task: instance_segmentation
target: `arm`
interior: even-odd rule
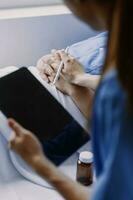
[[[73,181],[68,177],[66,176],[50,162],[48,160],[47,167],[46,165],[46,161],[45,164],[43,160],[39,161],[41,162],[37,162],[37,164],[35,167],[35,169],[40,176],[45,178],[49,183],[53,185],[56,189],[64,198],[64,199],[71,200],[89,200],[89,193],[88,188],[77,183]]]
[[[62,173],[59,169],[58,169],[47,159],[43,153],[42,147],[41,146],[37,138],[29,131],[28,131],[18,124],[18,123],[11,119],[10,121],[9,119],[9,126],[13,129],[14,133],[12,138],[9,144],[10,148],[19,154],[38,174],[44,178],[57,189],[57,190],[65,199],[70,200],[88,200],[89,194],[88,188],[85,187],[73,181]]]
[[[92,90],[96,90],[97,87],[99,83],[100,79],[101,76],[99,75],[93,75],[85,73],[84,74],[80,74],[76,76],[75,77],[73,80],[73,84],[74,84],[84,87],[91,88]]]
[[[67,81],[73,84],[84,87],[94,90],[96,90],[97,87],[99,83],[100,79],[100,75],[93,75],[85,73],[83,67],[76,59],[62,51],[59,52],[61,58],[64,63],[64,67],[62,71],[62,73]]]
[[[62,72],[64,76],[64,80],[65,78],[67,82],[80,86],[90,88],[88,89],[96,90],[96,88],[100,80],[100,75],[93,75],[85,73],[82,65],[76,60],[71,56],[62,51],[58,51],[48,56],[44,56],[44,57],[40,62],[39,61],[37,66],[43,79],[45,80],[46,76],[48,78],[52,78],[48,81],[52,82],[54,78],[54,69],[55,71],[57,70],[59,65],[60,65],[61,60],[64,61],[64,68],[62,71]]]
[[[86,118],[87,119],[89,120],[91,115],[92,108],[92,104],[94,95],[94,92],[91,90],[85,87],[75,86],[75,89],[71,91],[69,95],[70,95],[72,99],[75,103],[79,109],[84,115]]]
[[[64,74],[63,74],[68,82],[79,86],[86,87],[95,91],[100,80],[101,75],[93,75],[85,73],[82,65],[76,60],[71,56],[67,54],[62,51],[55,51],[53,54],[44,56],[38,61],[37,67],[40,73],[41,77],[45,80],[51,79],[48,81],[51,82],[52,82],[54,78],[54,69],[57,70],[59,65],[60,65],[61,59],[64,61],[64,71],[63,69]],[[53,74],[53,78],[52,76]]]
[[[87,119],[90,118],[91,110],[92,106],[92,102],[94,94],[95,93],[91,90],[85,87],[78,86],[68,82],[68,80],[67,82],[63,76],[61,76],[59,80],[56,83],[56,88],[60,90],[62,92],[70,96],[79,109]]]
[[[38,66],[38,68],[43,79],[45,80],[45,78],[49,79],[49,82],[53,82],[56,72],[61,61],[61,56],[64,60],[65,64],[64,67],[65,73],[61,74],[60,79],[56,82],[56,86],[58,90],[59,90],[65,94],[69,95],[82,113],[88,119],[90,116],[92,105],[92,101],[94,93],[91,88],[92,86],[93,90],[96,86],[98,77],[97,76],[93,77],[92,75],[86,75],[80,63],[76,61],[76,60],[65,54],[61,51],[59,51],[51,55],[51,60],[47,60],[45,56],[45,58],[42,65]],[[48,64],[46,65],[45,63],[49,63],[49,66]],[[61,55],[58,54],[61,52]],[[71,62],[67,62],[67,60],[69,61]],[[78,81],[78,77],[80,77],[79,79]]]

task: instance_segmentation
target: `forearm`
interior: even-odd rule
[[[73,84],[74,84],[85,87],[95,90],[96,90],[97,87],[99,83],[100,79],[100,75],[92,75],[85,73],[83,74],[82,74],[75,76],[75,78],[73,80]]]
[[[76,104],[79,109],[83,114],[86,118],[87,119],[89,120],[90,118],[92,107],[92,105],[94,93],[93,91],[88,89],[88,88],[77,86],[75,86],[75,89],[71,90],[71,94],[69,94],[73,100],[75,104]]]
[[[89,200],[89,192],[88,188],[77,183],[73,181],[62,173],[59,169],[54,166],[49,160],[46,167],[46,165],[47,164],[42,161],[40,161],[39,163],[38,161],[38,166],[36,168],[37,173],[41,176],[45,178],[49,183],[53,185],[60,194],[67,200]]]

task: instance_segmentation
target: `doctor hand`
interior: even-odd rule
[[[44,159],[47,160],[44,156],[42,148],[40,143],[36,137],[29,131],[25,129],[14,120],[13,119],[9,119],[9,125],[12,129],[13,131],[12,137],[9,143],[9,148],[13,150],[21,156],[28,164],[34,168],[36,168],[37,163],[39,163],[39,161],[44,160]]]
[[[9,126],[13,129],[14,133],[14,135],[9,144],[10,148],[20,155],[37,173],[55,187],[60,194],[65,198],[63,199],[72,200],[88,200],[89,195],[88,188],[85,187],[75,182],[65,175],[47,159],[43,153],[41,145],[36,137],[29,131],[25,129],[15,121],[13,119],[9,119]]]

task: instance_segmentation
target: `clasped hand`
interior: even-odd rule
[[[46,82],[51,83],[53,82],[59,66],[62,60],[63,64],[62,70],[60,76],[55,85],[59,90],[66,94],[71,95],[71,94],[75,88],[74,84],[75,80],[80,74],[84,74],[85,73],[81,64],[73,57],[68,54],[63,50],[58,50],[60,51],[54,50],[52,50],[51,54],[44,56],[38,61],[37,66],[41,76]]]

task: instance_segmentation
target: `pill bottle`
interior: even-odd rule
[[[79,156],[79,158],[77,162],[77,167],[76,180],[82,184],[86,186],[88,186],[92,184],[93,182],[93,165],[92,167],[93,163],[93,155],[92,153],[88,151],[83,151],[85,152],[81,152]]]

